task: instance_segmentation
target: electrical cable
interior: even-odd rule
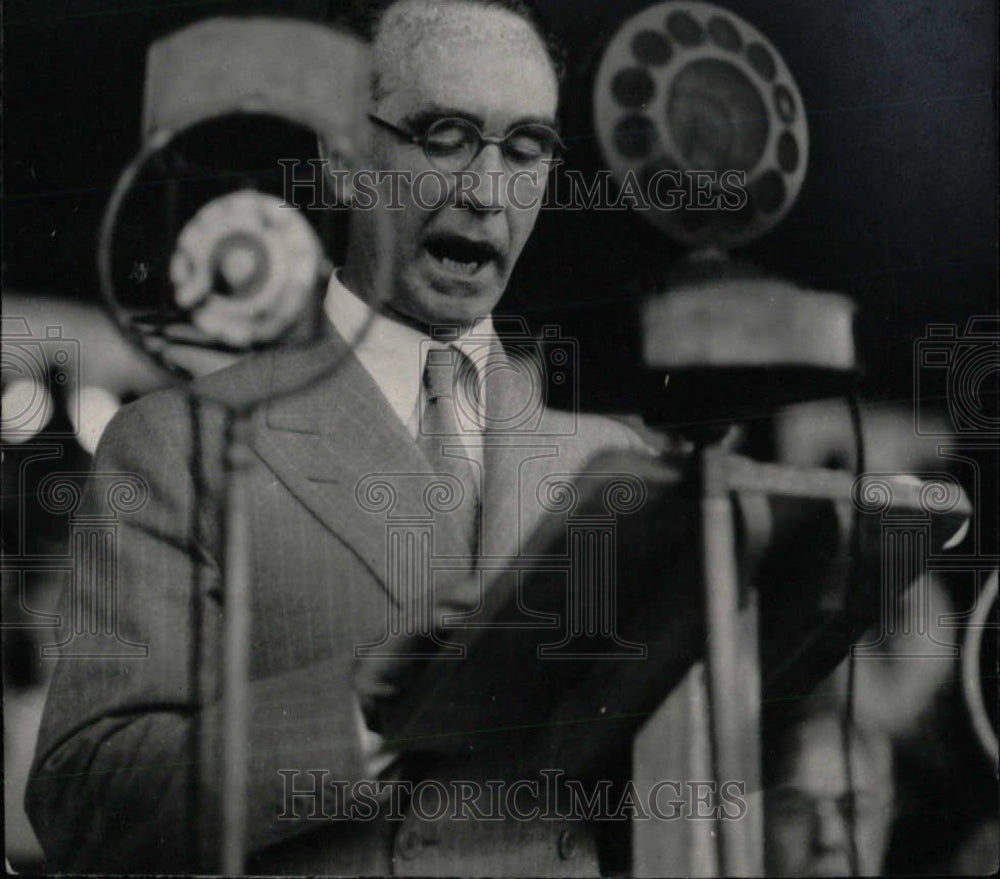
[[[842,718],[841,740],[847,787],[848,812],[847,821],[851,875],[858,877],[860,870],[857,836],[857,816],[853,757],[855,728],[856,663],[852,637],[847,659],[847,677],[844,712]],[[863,547],[861,510],[855,505],[852,525],[850,575],[846,602],[849,624],[853,626],[855,618],[853,599],[861,570],[861,555]],[[855,477],[860,478],[867,470],[866,451],[859,398],[854,392],[847,397],[850,414],[856,454]]]

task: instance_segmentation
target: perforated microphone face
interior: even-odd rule
[[[152,43],[147,57],[142,148],[125,169],[113,191],[100,231],[98,261],[102,297],[120,330],[152,360],[185,377],[215,370],[251,348],[301,343],[299,332],[321,336],[320,308],[330,266],[323,249],[332,237],[327,226],[323,242],[298,207],[318,208],[342,205],[346,186],[337,187],[335,172],[354,170],[363,163],[370,71],[368,46],[359,39],[324,25],[282,17],[216,17],[193,23]],[[342,163],[317,175],[316,143],[320,142]]]
[[[708,3],[677,0],[658,4],[627,20],[606,48],[595,83],[594,119],[603,155],[620,185],[641,188],[650,209],[643,205],[641,215],[676,240],[690,246],[734,247],[758,238],[775,226],[793,205],[805,177],[808,152],[808,125],[798,87],[776,49],[759,31],[729,11]]]
[[[171,260],[170,273],[177,305],[189,313],[193,324],[209,342],[219,342],[236,349],[275,342],[305,314],[322,270],[323,246],[302,213],[287,208],[280,198],[250,189],[229,194],[206,204],[182,230]]]

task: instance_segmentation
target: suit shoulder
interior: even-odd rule
[[[106,427],[98,450],[136,443],[162,443],[166,435],[184,414],[187,396],[181,388],[169,388],[151,392],[120,408]]]
[[[227,367],[196,379],[189,384],[186,391],[189,395],[227,407],[238,408],[251,405],[266,396],[270,387],[275,355],[274,351],[264,351],[246,356]]]
[[[187,434],[195,414],[204,426],[221,423],[225,408],[238,408],[261,396],[268,385],[271,360],[270,355],[250,355],[226,368],[188,382],[152,392],[121,408],[109,424],[102,438],[102,445],[124,440],[146,440],[160,443],[172,436]]]

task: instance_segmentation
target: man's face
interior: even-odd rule
[[[792,737],[783,780],[778,786],[766,792],[766,842],[767,876],[843,876],[851,874],[850,832],[850,799],[839,725],[836,719],[824,718],[805,723]],[[871,750],[859,742],[852,747],[856,844],[859,875],[876,875],[881,871],[892,817],[892,793],[890,768]]]
[[[420,147],[373,123],[370,139],[374,170],[398,172],[395,210],[388,179],[380,189],[378,203],[373,209],[353,211],[344,279],[357,294],[371,303],[389,297],[389,308],[420,324],[467,323],[490,314],[501,297],[538,216],[545,185],[544,170],[535,186],[523,179],[513,188],[508,186],[512,176],[496,145],[487,145],[467,169],[462,186],[454,174],[441,174],[429,161]],[[475,122],[486,137],[501,137],[523,122],[544,122],[555,126],[559,85],[544,45],[528,24],[507,11],[471,4],[404,0],[388,11],[375,42],[375,65],[380,87],[371,112],[392,124],[420,135],[437,118],[458,117]],[[423,172],[422,190],[411,184]],[[448,192],[441,198],[441,179],[447,180]]]

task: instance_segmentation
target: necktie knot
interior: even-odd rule
[[[455,395],[455,386],[458,375],[459,363],[464,356],[457,349],[450,346],[442,345],[428,347],[423,377],[423,381],[427,400],[433,403],[443,397],[453,399]]]

